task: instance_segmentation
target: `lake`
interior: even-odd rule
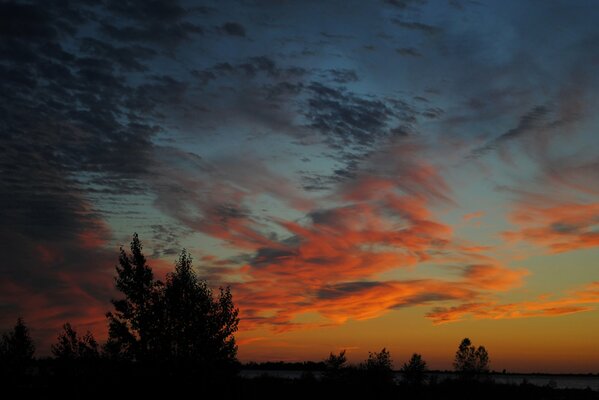
[[[496,383],[517,384],[524,382],[539,386],[544,386],[549,385],[556,388],[561,388],[582,389],[589,388],[595,391],[599,391],[599,376],[595,375],[564,375],[542,374],[511,374],[493,373],[489,375]],[[240,375],[246,378],[255,378],[264,375],[283,378],[294,379],[299,379],[306,371],[296,370],[242,370]],[[449,372],[430,372],[428,376],[439,381],[455,378],[456,374]],[[321,375],[321,371],[314,371],[313,374],[318,379]],[[398,382],[402,379],[400,374],[396,373],[396,378]]]

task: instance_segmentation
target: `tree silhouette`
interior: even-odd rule
[[[475,353],[475,359],[476,361],[475,365],[475,369],[477,373],[489,373],[489,362],[490,364],[488,353],[484,346],[479,346]]]
[[[346,355],[346,351],[342,350],[337,356],[331,352],[328,358],[324,360],[325,368],[323,375],[323,379],[330,381],[340,381],[346,377],[348,368]]]
[[[173,361],[181,364],[222,369],[236,364],[237,348],[234,335],[238,328],[239,318],[239,310],[234,306],[230,289],[220,289],[218,296],[214,295],[205,281],[199,279],[193,269],[191,257],[187,251],[183,250],[176,263],[174,272],[167,274],[166,285],[154,279],[153,274],[142,252],[142,246],[137,234],[133,235],[130,255],[121,249],[117,270],[116,287],[125,295],[125,299],[113,300],[115,312],[106,314],[109,320],[109,338],[104,350],[111,358],[122,358],[140,361]]]
[[[454,361],[454,369],[459,373],[462,378],[475,378],[480,374],[489,372],[489,356],[484,346],[480,346],[477,348],[472,344],[469,338],[464,338],[460,344],[456,353]]]
[[[63,325],[63,331],[58,336],[57,343],[51,346],[51,350],[56,359],[63,361],[86,360],[95,360],[99,358],[99,347],[97,342],[91,332],[87,331],[84,336],[80,337],[68,322]]]
[[[421,354],[414,353],[408,362],[404,363],[403,366],[400,370],[403,376],[406,383],[412,386],[420,386],[425,380],[425,376],[427,369],[426,362],[422,358]]]
[[[106,314],[109,321],[109,337],[105,349],[109,355],[138,360],[146,360],[152,355],[156,356],[160,354],[159,343],[161,313],[159,309],[160,301],[159,301],[161,282],[154,280],[153,273],[142,252],[142,245],[136,232],[130,244],[131,253],[129,255],[121,246],[119,259],[119,263],[116,267],[117,275],[115,279],[117,289],[125,295],[125,299],[112,300],[115,310]]]
[[[385,347],[379,352],[369,352],[369,356],[365,363],[362,364],[362,368],[365,370],[367,378],[371,381],[377,384],[388,384],[393,383],[393,376],[392,361],[390,353]]]
[[[14,328],[10,331],[3,334],[0,343],[0,364],[3,370],[6,368],[8,373],[12,375],[19,375],[23,374],[30,363],[32,362],[35,351],[35,346],[30,336],[28,328],[21,317],[19,317]]]
[[[389,351],[384,348],[379,352],[369,352],[369,356],[365,364],[365,368],[369,370],[392,370],[392,360]]]
[[[230,365],[236,362],[237,348],[233,334],[237,331],[239,322],[238,309],[234,307],[230,288],[220,289],[219,297],[215,297],[205,281],[198,279],[192,267],[192,259],[187,251],[183,249],[177,261],[174,272],[168,275],[164,293],[166,305],[167,330],[170,341],[169,347],[171,356],[177,361],[189,363]]]

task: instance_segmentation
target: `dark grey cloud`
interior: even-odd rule
[[[118,65],[126,71],[144,71],[149,68],[143,62],[156,56],[157,52],[151,48],[138,45],[131,45],[120,47],[116,47],[109,43],[92,38],[84,38],[81,42],[80,51]]]
[[[353,82],[357,82],[359,79],[357,74],[354,70],[348,69],[332,69],[328,71],[328,72],[333,81],[341,84]]]
[[[102,31],[113,39],[125,42],[133,42],[146,43],[158,45],[170,52],[182,42],[191,39],[192,34],[202,34],[204,29],[199,26],[188,23],[182,23],[171,25],[165,25],[158,22],[144,27],[130,26],[119,26],[107,22],[102,25]]]
[[[159,52],[155,47],[137,44],[130,38],[109,41],[102,35],[88,36],[107,26],[104,18],[115,13],[128,20],[137,18],[131,2],[99,4],[95,2],[67,2],[45,2],[45,4],[4,2],[0,6],[2,37],[0,44],[0,160],[0,236],[7,249],[19,249],[19,254],[6,251],[1,273],[6,279],[1,292],[10,297],[1,300],[12,309],[29,312],[45,307],[64,308],[64,313],[53,316],[55,327],[64,322],[56,319],[86,314],[89,303],[107,304],[113,290],[110,275],[116,255],[112,246],[107,250],[106,245],[117,239],[106,222],[106,216],[120,214],[124,205],[120,196],[147,196],[147,186],[144,182],[153,166],[156,147],[152,138],[164,129],[164,107],[180,107],[186,87],[172,77],[163,75],[144,75]],[[181,13],[158,7],[158,2],[151,2],[141,13],[153,13],[154,17],[143,15],[144,20],[158,20],[159,14],[167,13],[167,20],[182,17]],[[16,304],[27,293],[40,293],[42,304]],[[72,298],[86,297],[87,304],[74,304]]]
[[[219,30],[224,33],[228,35],[233,36],[245,37],[246,35],[246,30],[244,26],[236,22],[227,22],[220,26]]]
[[[543,106],[535,106],[534,108],[520,118],[518,125],[504,133],[495,140],[499,141],[512,140],[522,135],[538,126],[543,119],[550,111],[549,107]]]
[[[209,68],[200,71],[196,70],[192,71],[193,75],[206,81],[210,81],[219,78],[229,78],[233,77],[254,78],[261,75],[274,79],[284,79],[300,78],[304,76],[308,73],[304,68],[292,66],[282,66],[270,57],[264,56],[251,57],[242,62],[233,64],[228,62],[217,63]],[[284,81],[278,83],[290,83]]]
[[[179,20],[185,17],[187,13],[186,9],[180,5],[178,1],[158,0],[151,0],[147,1],[141,0],[104,0],[103,4],[106,10],[118,16],[124,17],[131,20],[143,22],[148,21],[159,21],[163,20],[168,21]]]
[[[537,105],[525,114],[520,117],[517,125],[493,139],[484,145],[473,150],[469,156],[471,158],[477,158],[482,156],[496,148],[504,142],[516,139],[538,129],[551,111],[547,106]]]
[[[183,248],[181,241],[182,238],[192,233],[191,230],[185,228],[174,224],[153,224],[150,226],[152,234],[152,257],[159,258],[163,256],[168,256],[173,259]]]
[[[248,217],[249,213],[248,211],[243,209],[235,204],[227,203],[215,205],[215,206],[211,214],[220,220],[224,225],[231,219],[243,219]]]
[[[444,110],[438,107],[434,107],[432,108],[428,108],[422,111],[421,114],[422,115],[426,117],[431,119],[435,119],[439,118],[444,114]]]
[[[393,136],[392,129],[401,121],[407,123],[413,122],[414,115],[410,107],[405,103],[358,95],[345,89],[328,86],[318,82],[312,82],[307,88],[309,96],[307,102],[308,108],[304,113],[309,122],[309,126],[324,135],[331,146],[341,148],[355,146],[370,147],[380,138]]]
[[[406,9],[425,4],[428,1],[424,0],[384,0],[384,3],[394,6],[401,10],[406,10]]]
[[[459,296],[457,296],[445,293],[438,293],[432,292],[430,293],[424,293],[413,296],[410,296],[400,303],[392,307],[396,309],[416,305],[423,305],[431,302],[446,301],[446,300],[459,299]],[[418,284],[415,281],[414,284]]]
[[[173,54],[173,50],[183,42],[189,40],[195,36],[203,34],[204,29],[195,22],[191,22],[189,17],[193,14],[192,10],[188,10],[177,1],[159,0],[144,1],[140,0],[115,1],[108,0],[103,3],[103,7],[98,12],[98,18],[101,22],[101,30],[111,38],[123,42],[135,42],[158,46],[167,53]],[[196,12],[203,13],[205,9],[195,9]]]
[[[404,47],[402,48],[397,48],[396,51],[399,54],[403,56],[420,57],[423,55],[416,49],[412,47]]]
[[[328,174],[324,174],[307,171],[299,171],[301,181],[303,189],[307,191],[318,191],[331,189],[333,184],[337,182],[334,177]]]
[[[320,35],[328,39],[345,40],[356,38],[352,35],[340,34],[336,33],[324,32],[320,32]]]
[[[416,31],[424,33],[428,35],[433,35],[441,33],[442,29],[439,27],[420,22],[406,21],[399,19],[395,18],[391,21],[398,26],[405,29]]]
[[[351,282],[341,283],[333,285],[329,285],[319,289],[316,293],[316,298],[321,299],[332,300],[341,298],[355,294],[359,294],[360,292],[367,291],[375,287],[386,286],[385,282],[369,281],[357,281],[355,282]]]
[[[255,267],[259,267],[263,266],[276,264],[290,258],[295,258],[298,256],[298,252],[292,249],[274,248],[261,248],[256,251],[249,264]]]

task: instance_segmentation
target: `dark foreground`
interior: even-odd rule
[[[243,377],[234,371],[199,370],[192,368],[159,365],[134,368],[129,365],[109,363],[102,365],[58,365],[50,363],[39,362],[24,373],[6,372],[1,378],[2,389],[9,393],[16,389],[20,395],[34,394],[46,397],[57,394],[72,398],[131,395],[147,397],[163,397],[170,398],[174,395],[197,398],[226,399],[298,399],[307,400],[319,398],[336,399],[491,399],[511,400],[520,399],[599,399],[599,392],[588,389],[561,389],[549,386],[536,386],[527,383],[513,384],[497,383],[483,377],[468,380],[450,379],[430,382],[420,385],[409,385],[388,380],[382,376],[358,374],[317,379],[309,372],[298,378],[259,376],[253,378]]]

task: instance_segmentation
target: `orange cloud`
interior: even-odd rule
[[[475,319],[502,319],[557,316],[594,310],[593,304],[599,303],[599,282],[592,282],[592,283],[572,293],[568,296],[555,300],[547,299],[545,295],[541,297],[536,301],[528,301],[516,303],[500,304],[491,301],[483,302],[473,302],[465,303],[452,307],[438,307],[433,309],[427,316],[437,324],[458,321],[464,319],[468,314]]]
[[[466,214],[462,217],[464,221],[470,221],[484,217],[487,214],[483,211],[477,211],[475,212],[474,212]]]
[[[264,229],[248,214],[239,211],[245,194],[241,194],[231,204],[238,204],[229,211],[203,209],[204,217],[198,227],[203,232],[224,240],[232,246],[252,251],[246,264],[238,268],[220,269],[209,260],[213,280],[231,282],[241,314],[243,330],[247,331],[264,324],[280,332],[295,329],[303,329],[377,317],[393,309],[418,305],[434,305],[440,301],[480,301],[497,291],[507,290],[521,284],[525,271],[508,269],[484,254],[487,247],[454,238],[451,227],[437,219],[432,210],[433,205],[452,203],[448,186],[435,166],[414,158],[415,148],[408,146],[373,155],[369,161],[374,171],[358,174],[354,179],[341,183],[326,200],[337,205],[326,208],[314,209],[298,222],[281,218],[271,220],[289,234],[282,238],[262,233]],[[459,274],[453,279],[433,279],[381,280],[382,274],[398,269],[413,270],[424,261],[457,267]]]
[[[462,251],[462,246],[453,242],[451,228],[433,219],[425,198],[388,192],[378,194],[376,200],[366,203],[362,202],[336,208],[311,212],[309,224],[281,220],[277,222],[291,234],[288,239],[278,242],[278,246],[258,249],[249,263],[237,270],[241,283],[235,284],[235,292],[240,305],[244,329],[250,329],[260,324],[268,324],[278,331],[343,323],[350,319],[358,320],[378,317],[389,310],[409,306],[431,304],[439,301],[476,299],[487,293],[504,290],[520,285],[526,271],[508,269],[479,254],[470,254]],[[465,266],[457,280],[424,279],[400,281],[396,280],[380,281],[375,278],[381,273],[393,269],[412,267],[425,260],[447,261],[453,252],[457,261],[478,261]],[[313,312],[323,318],[322,322],[306,323],[295,323],[297,316]]]
[[[470,265],[465,268],[464,277],[468,282],[477,287],[485,289],[496,290],[505,290],[520,285],[524,276],[529,273],[525,270],[517,270],[509,269],[496,265],[480,265]]]
[[[579,249],[599,246],[599,203],[593,203],[583,204],[570,202],[562,204],[542,207],[528,203],[522,203],[519,207],[510,217],[513,223],[520,226],[519,230],[503,232],[504,238],[511,241],[529,241],[546,247],[553,253],[559,253]]]

